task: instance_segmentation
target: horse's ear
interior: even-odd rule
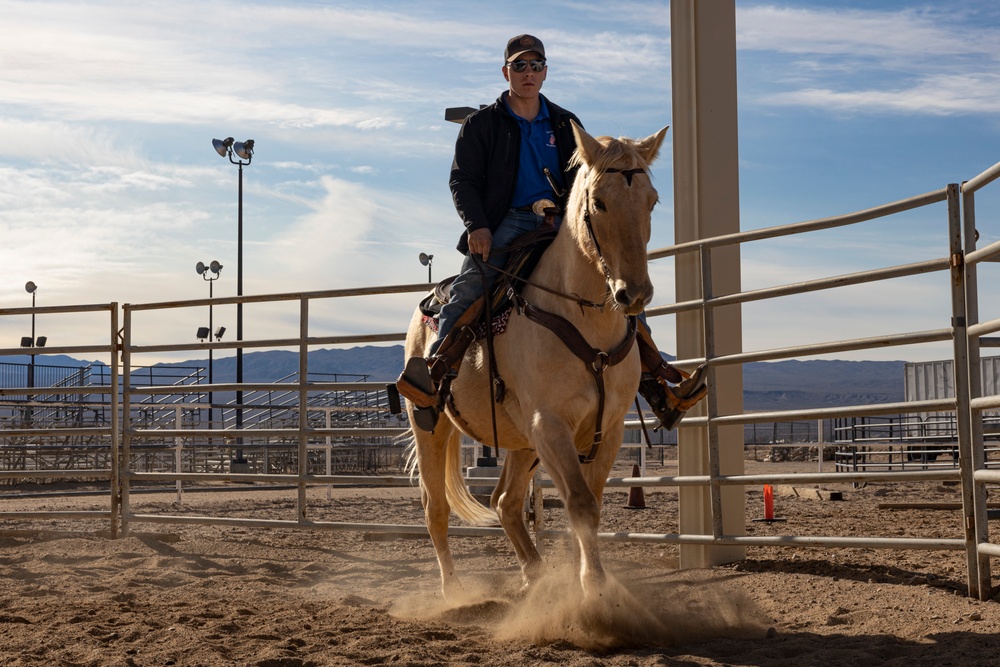
[[[669,127],[670,126],[666,126],[658,132],[636,143],[636,147],[639,152],[647,164],[652,164],[656,159]]]
[[[570,120],[576,140],[577,148],[580,157],[585,164],[590,165],[594,164],[599,151],[601,147],[600,143],[590,135],[574,121]]]

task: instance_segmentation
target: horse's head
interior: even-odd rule
[[[574,221],[577,240],[584,254],[592,259],[596,268],[604,274],[613,306],[630,315],[639,314],[652,298],[653,290],[647,267],[647,249],[651,228],[651,213],[658,200],[658,194],[651,182],[648,167],[655,160],[667,131],[667,127],[642,140],[605,137],[594,138],[574,123],[577,147],[571,163],[580,167],[570,198],[568,208]]]

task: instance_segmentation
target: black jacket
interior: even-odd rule
[[[493,231],[499,226],[511,206],[519,163],[520,133],[518,122],[509,112],[501,96],[492,104],[468,116],[462,125],[456,144],[455,155],[450,176],[450,186],[456,208],[468,231],[462,234],[457,247],[465,255],[468,251],[467,232],[486,227]],[[582,127],[578,118],[572,113],[552,103],[545,98],[555,136],[559,158],[567,194],[571,188],[576,169],[569,171],[567,164],[576,147],[575,138],[570,123],[571,119]]]

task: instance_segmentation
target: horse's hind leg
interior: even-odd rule
[[[541,565],[541,558],[532,540],[524,522],[523,513],[528,484],[532,476],[533,465],[537,460],[536,452],[529,450],[518,450],[508,452],[497,486],[491,497],[491,504],[500,519],[500,523],[514,548],[520,564],[525,585],[529,585],[537,576]]]
[[[450,508],[446,495],[446,468],[449,439],[459,437],[454,427],[443,418],[433,433],[414,429],[415,443],[423,504],[427,529],[435,550],[441,575],[443,593],[446,599],[461,592],[462,586],[455,572],[455,568],[448,541],[448,532]]]

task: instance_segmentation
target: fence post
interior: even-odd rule
[[[958,184],[948,184],[947,189],[949,244],[951,264],[953,349],[953,364],[955,375],[955,404],[963,498],[963,512],[966,547],[968,591],[971,597],[980,597],[980,590],[977,539],[975,522],[973,464],[973,443],[971,437],[972,419],[970,405],[970,372],[968,346],[966,286]],[[923,456],[926,463],[926,449]]]
[[[988,600],[992,593],[991,565],[989,556],[979,554],[977,545],[989,542],[989,535],[986,486],[974,480],[975,471],[985,469],[985,444],[982,412],[974,412],[967,406],[967,417],[969,429],[969,448],[963,451],[959,440],[960,449],[959,463],[963,477],[963,506],[971,508],[974,519],[972,528],[975,553],[975,580],[979,599]],[[969,336],[967,328],[963,331],[967,351],[969,401],[983,394],[980,343],[978,336]],[[979,323],[978,300],[978,272],[976,264],[963,263],[961,270],[965,291],[966,327]],[[963,249],[966,254],[973,252],[976,245],[975,192],[965,192],[962,197],[963,231]],[[966,472],[967,468],[969,478],[967,487]],[[974,589],[970,584],[970,596]]]
[[[119,414],[119,363],[122,346],[119,337],[119,323],[118,302],[111,303],[111,328],[110,335],[111,345],[109,398],[111,414],[110,422],[111,470],[110,488],[111,500],[111,537],[116,539],[119,535],[119,520],[122,513],[120,482],[120,452],[121,432]]]

